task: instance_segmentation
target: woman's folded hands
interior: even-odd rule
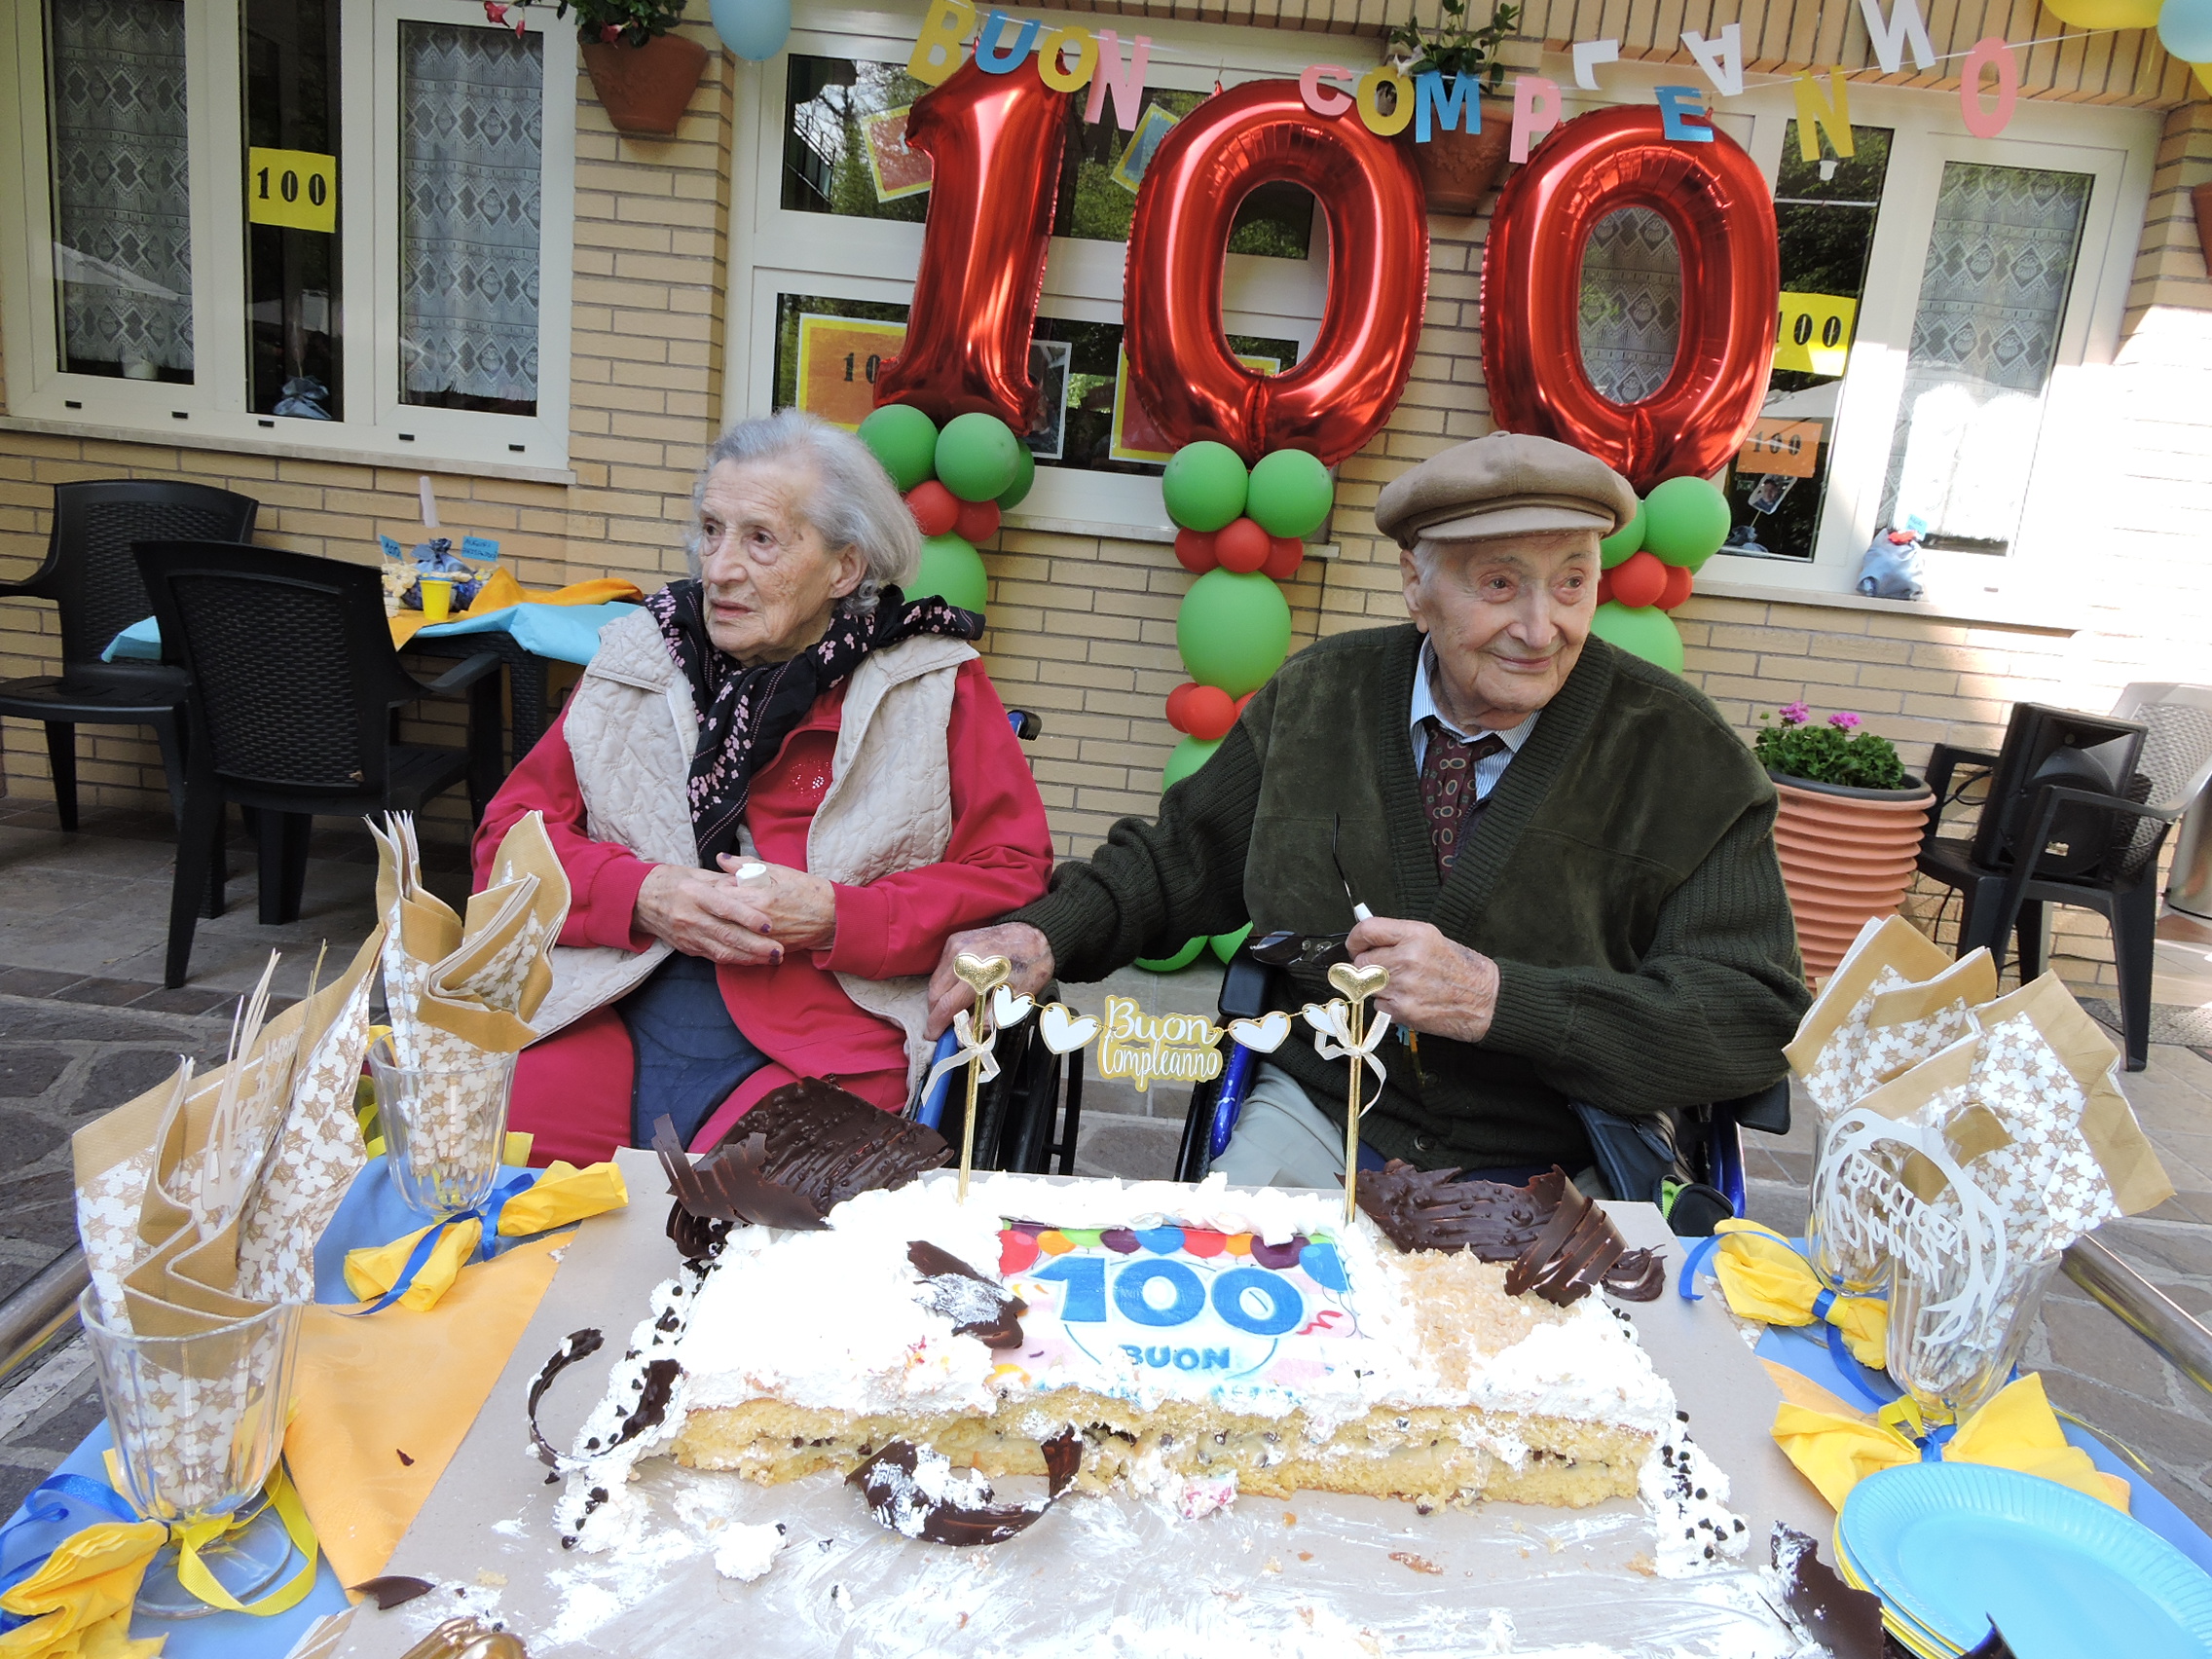
[[[800,869],[724,855],[721,872],[671,865],[655,865],[638,891],[635,913],[638,928],[682,953],[731,965],[770,965],[781,962],[787,949],[829,949],[835,938],[835,890],[830,882]]]

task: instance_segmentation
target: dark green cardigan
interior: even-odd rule
[[[1808,1002],[1773,842],[1775,792],[1740,738],[1696,688],[1595,637],[1493,792],[1448,882],[1439,885],[1407,728],[1421,636],[1408,625],[1333,637],[1299,653],[1259,692],[1207,764],[1164,794],[1158,820],[1123,819],[1088,862],[1060,864],[1048,896],[1014,914],[1047,934],[1061,978],[1092,981],[1142,955],[1168,955],[1188,939],[1240,928],[1341,934],[1353,920],[1330,853],[1332,815],[1343,815],[1343,860],[1358,898],[1379,916],[1422,919],[1499,963],[1500,986],[1490,1033],[1479,1045],[1423,1036],[1415,1054],[1391,1035],[1381,1048],[1390,1083],[1361,1125],[1370,1146],[1421,1166],[1588,1165],[1592,1156],[1568,1098],[1633,1113],[1731,1098],[1773,1083],[1786,1069],[1782,1052]],[[1274,1058],[1341,1124],[1346,1067],[1318,1060],[1302,1022]],[[1321,974],[1276,975],[1279,1006],[1332,996]]]

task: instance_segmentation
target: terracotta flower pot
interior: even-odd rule
[[[614,129],[632,136],[672,137],[704,73],[708,53],[699,43],[675,33],[651,37],[644,47],[598,43],[583,44],[581,52],[592,85]]]
[[[1502,172],[1510,140],[1512,106],[1501,100],[1483,100],[1481,131],[1468,133],[1463,128],[1434,130],[1430,142],[1411,144],[1422,182],[1426,206],[1432,214],[1465,217],[1474,214]]]
[[[1775,838],[1808,979],[1821,979],[1831,972],[1867,919],[1895,913],[1910,882],[1934,793],[1919,778],[1897,790],[1858,789],[1790,777],[1769,770],[1780,796]]]

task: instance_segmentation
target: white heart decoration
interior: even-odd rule
[[[1292,1028],[1291,1016],[1285,1011],[1272,1011],[1261,1019],[1239,1019],[1232,1021],[1228,1028],[1230,1035],[1242,1046],[1258,1053],[1271,1053],[1276,1051],[1288,1037]]]
[[[1045,1006],[1040,1014],[1040,1034],[1048,1049],[1055,1054],[1062,1054],[1081,1049],[1091,1041],[1101,1028],[1097,1017],[1077,1014],[1063,1005],[1055,1002]]]
[[[1029,1014],[1035,1005],[1031,996],[1012,994],[1006,986],[1002,985],[995,988],[992,994],[992,1014],[995,1026],[1000,1029],[1006,1029],[1017,1024]]]

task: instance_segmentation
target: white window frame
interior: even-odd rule
[[[916,18],[799,0],[787,54],[759,64],[739,63],[733,182],[728,296],[732,321],[724,385],[724,421],[766,414],[773,408],[777,297],[780,292],[909,305],[923,239],[922,224],[787,210],[780,206],[788,53],[905,63],[914,46]],[[1043,13],[1043,26],[1113,27],[1126,58],[1130,37],[1141,32],[1152,40],[1147,86],[1203,91],[1261,78],[1294,78],[1311,60],[1355,51],[1351,43],[1272,30],[1175,23],[1144,17]],[[1297,340],[1301,357],[1313,346],[1326,298],[1327,236],[1318,212],[1306,262],[1231,254],[1224,276],[1223,316],[1226,333]],[[1156,538],[1172,537],[1157,475],[1093,472],[1040,463],[1034,488],[1009,522],[1041,526],[1079,525],[1093,534],[1125,531]],[[1039,316],[1121,323],[1125,243],[1056,237],[1051,241]],[[1111,98],[1101,121],[1116,121]]]
[[[2016,539],[2006,555],[1926,550],[1922,558],[1929,598],[1939,609],[2055,614],[2057,590],[2106,507],[2098,491],[2110,439],[2110,414],[2099,374],[2116,360],[2161,124],[2158,112],[2021,98],[2004,134],[1987,140],[1967,133],[1956,94],[1853,84],[1849,110],[1856,125],[1892,129],[1893,142],[1850,358],[1839,387],[1827,494],[1811,561],[1717,553],[1701,571],[1699,587],[1818,596],[1854,593],[1862,558],[1875,534],[1915,313],[1944,163],[1955,161],[2089,173],[2094,178]],[[1780,78],[1714,103],[1717,121],[1749,151],[1773,188],[1795,103],[1790,82]],[[1576,92],[1570,62],[1562,56],[1546,70],[1567,88],[1567,115],[1611,104],[1648,101],[1657,84],[1709,87],[1695,66],[1608,65],[1600,70],[1600,93]]]
[[[544,7],[525,13],[526,26],[544,38],[537,415],[525,417],[406,405],[398,402],[398,29],[402,19],[489,27],[476,0],[342,0],[340,191],[345,420],[334,422],[262,415],[248,408],[243,127],[239,0],[185,0],[195,373],[191,386],[65,373],[58,367],[46,98],[45,0],[18,0],[11,24],[0,24],[0,131],[16,130],[18,164],[0,166],[0,307],[10,418],[121,438],[404,464],[432,469],[485,466],[532,472],[568,468],[576,50],[574,30]]]

